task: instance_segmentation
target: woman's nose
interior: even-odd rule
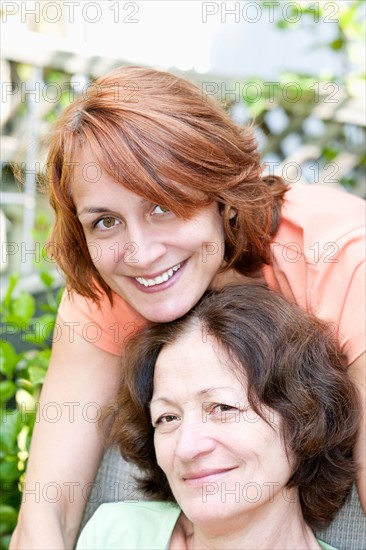
[[[182,461],[187,462],[191,461],[200,455],[210,453],[215,447],[215,441],[210,435],[207,424],[204,423],[201,418],[189,419],[183,419],[178,431],[177,434],[176,456]]]
[[[124,245],[123,262],[131,266],[136,267],[140,270],[154,270],[154,264],[166,254],[167,248],[160,234],[149,226],[145,227],[140,227],[128,230],[128,234],[129,240]]]

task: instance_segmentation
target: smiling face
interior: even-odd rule
[[[245,390],[213,340],[209,338],[203,343],[201,327],[197,327],[160,351],[155,369],[153,397],[151,403],[151,415],[155,433],[155,450],[158,463],[166,475],[175,498],[187,517],[195,524],[218,525],[221,519],[232,526],[241,525],[244,518],[257,513],[283,500],[282,491],[292,473],[280,433],[280,419],[277,413],[269,410],[264,414],[269,423],[257,416],[248,406]]]
[[[224,248],[223,222],[216,203],[197,211],[187,222],[159,205],[153,204],[123,187],[104,171],[97,171],[93,155],[83,154],[75,171],[71,192],[94,265],[106,283],[148,320],[160,322],[176,319],[193,307],[213,281],[223,262]]]

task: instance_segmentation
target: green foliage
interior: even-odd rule
[[[8,548],[11,534],[16,524],[21,498],[21,491],[24,480],[31,436],[35,422],[40,391],[47,370],[50,357],[51,334],[55,323],[58,305],[61,295],[61,290],[55,293],[52,289],[55,280],[48,271],[40,271],[40,278],[44,285],[45,303],[36,307],[36,301],[32,295],[24,291],[17,292],[18,276],[11,276],[8,289],[1,303],[0,380],[1,429],[0,434],[0,484],[1,488],[0,507],[0,548]]]
[[[263,113],[280,104],[287,105],[291,110],[298,109],[304,110],[309,105],[318,103],[321,97],[330,96],[334,89],[328,90],[328,95],[325,91],[329,80],[304,74],[300,74],[286,71],[281,74],[276,82],[268,82],[258,75],[252,76],[248,81],[254,85],[248,84],[242,97],[251,118],[255,119]]]
[[[326,42],[322,39],[314,44],[311,48],[324,48],[333,52],[341,58],[345,70],[343,77],[337,78],[348,87],[352,87],[355,79],[359,82],[365,78],[365,74],[360,74],[358,68],[354,73],[353,64],[353,51],[355,44],[360,46],[360,57],[364,57],[364,21],[363,8],[364,0],[352,0],[333,2],[314,2],[310,0],[304,0],[300,2],[288,3],[285,10],[281,2],[262,1],[262,7],[275,14],[275,26],[282,31],[293,31],[300,28],[311,32],[316,36],[317,27],[319,22],[332,25],[332,36]]]
[[[313,65],[315,70],[307,74],[285,71],[276,78],[277,82],[267,82],[259,75],[253,75],[243,83],[241,97],[245,107],[245,119],[252,119],[260,130],[260,148],[265,162],[286,163],[287,158],[296,157],[299,175],[310,182],[339,183],[347,190],[364,196],[364,153],[365,133],[364,126],[355,114],[364,92],[365,77],[363,61],[364,57],[364,0],[354,0],[334,2],[315,2],[308,0],[297,2],[283,2],[263,0],[261,6],[266,9],[273,25],[280,32],[294,33],[293,40],[297,41],[295,33],[300,30],[311,36],[310,50],[327,50],[338,63],[339,72],[333,75],[328,68]],[[319,125],[314,124],[314,119],[320,121]],[[313,156],[308,156],[311,148]]]

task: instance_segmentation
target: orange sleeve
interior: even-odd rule
[[[339,247],[334,263],[329,262],[329,254],[320,258],[320,264],[310,290],[310,299],[313,312],[321,318],[333,321],[334,331],[337,335],[342,351],[346,354],[350,364],[366,351],[366,286],[365,253],[365,235],[362,227],[345,236],[336,243]]]
[[[62,297],[58,313],[58,330],[67,330],[71,342],[74,333],[82,337],[88,342],[105,351],[115,355],[120,355],[128,338],[137,331],[140,327],[145,325],[146,321],[130,306],[126,303],[124,299],[113,292],[113,307],[105,294],[98,304],[94,302],[90,299],[82,296],[72,291],[65,290]]]
[[[281,223],[272,246],[272,264],[264,269],[265,278],[269,286],[328,323],[342,350],[346,354],[350,364],[366,351],[366,290],[365,257],[366,246],[365,239],[365,203],[360,199],[346,193],[319,186],[294,187],[289,191],[282,212]]]

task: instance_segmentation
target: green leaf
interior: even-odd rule
[[[44,271],[40,273],[40,277],[45,286],[49,288],[53,284],[54,280],[54,276],[53,278],[50,274]]]
[[[17,384],[20,389],[23,389],[29,393],[31,393],[33,389],[33,386],[29,380],[23,377],[24,378],[19,377],[17,381]]]
[[[302,11],[303,14],[306,14],[311,16],[313,21],[319,21],[321,15],[323,11],[319,5],[316,5],[315,8],[308,8],[302,7],[301,11]],[[295,12],[295,10],[292,11]]]
[[[18,480],[22,472],[18,468],[18,457],[13,457],[9,460],[3,461],[0,465],[0,479],[4,482],[10,482]]]
[[[2,448],[11,452],[18,449],[16,443],[18,434],[21,429],[23,424],[22,419],[22,415],[19,410],[11,411],[7,411],[1,410],[1,420],[0,441]]]
[[[51,355],[51,348],[47,348],[42,350],[32,350],[25,352],[24,357],[24,367],[19,373],[19,377],[17,381],[18,387],[22,387],[31,393],[34,388],[30,378],[30,374],[29,370],[31,366],[32,367],[40,368],[46,371],[48,367]]]
[[[26,322],[28,322],[33,316],[35,312],[35,300],[33,296],[25,291],[21,291],[18,296],[14,300],[12,305],[12,309],[15,315]]]
[[[7,401],[13,397],[15,393],[16,389],[16,385],[12,381],[8,380],[5,380],[0,382],[0,400],[2,403]]]
[[[1,340],[0,343],[0,372],[6,376],[11,377],[16,367],[19,358],[13,346],[9,342]]]
[[[12,296],[14,289],[16,286],[19,280],[19,275],[11,275],[9,279],[9,286],[3,301],[4,305],[8,310],[11,308],[11,304]]]
[[[12,507],[1,503],[0,508],[0,534],[3,535],[13,531],[16,525],[18,516],[17,511]]]
[[[343,38],[338,38],[329,43],[330,48],[336,51],[338,51],[342,49],[345,45],[345,42]]]
[[[343,30],[347,30],[348,27],[353,27],[357,22],[357,15],[359,7],[361,4],[361,2],[352,2],[349,7],[339,14],[338,18],[339,22],[339,27]]]
[[[335,148],[328,145],[329,146],[325,146],[322,151],[322,156],[325,160],[329,162],[333,160],[338,156],[339,152],[339,150]]]
[[[36,416],[34,413],[33,417],[33,421],[30,425],[30,431],[27,433],[26,440],[26,449],[28,452],[29,454],[30,450],[32,436],[32,432],[31,430],[33,430],[34,424],[36,420]]]
[[[24,341],[32,342],[38,345],[42,344],[48,339],[52,337],[52,335],[55,323],[55,316],[52,314],[45,314],[33,320],[32,327],[32,331],[23,334]]]
[[[29,374],[30,381],[31,381],[33,385],[42,384],[43,384],[45,378],[46,370],[45,368],[34,366],[30,366],[28,370]]]
[[[280,29],[288,29],[289,27],[289,23],[287,21],[283,20],[280,20],[276,22],[276,27]]]
[[[3,550],[8,550],[10,545],[10,541],[12,537],[12,534],[6,534],[0,536],[0,548]]]
[[[58,291],[56,296],[55,299],[57,307],[56,311],[56,315],[57,313],[58,307],[60,303],[65,290],[65,288],[64,287],[60,287],[59,291]],[[366,80],[366,76],[365,74],[365,78]]]
[[[18,407],[23,413],[25,415],[32,414],[35,412],[37,403],[34,396],[28,391],[22,388],[19,388],[16,393],[16,400]],[[23,424],[25,423],[25,419],[23,416]]]

